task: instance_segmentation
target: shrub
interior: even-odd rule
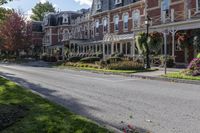
[[[111,57],[107,59],[106,62],[108,64],[112,63],[116,63],[120,61],[121,61],[123,60],[119,57]]]
[[[197,56],[197,58],[200,58],[200,52]]]
[[[200,58],[194,58],[190,63],[187,69],[187,72],[184,73],[187,75],[196,76],[200,76]]]
[[[101,59],[103,58],[103,53],[98,53],[95,55]]]
[[[124,57],[124,54],[122,53],[117,53],[116,52],[115,57],[122,57],[120,58]]]
[[[175,63],[174,62],[174,58],[171,56],[167,56],[167,60],[166,64],[167,62],[167,67],[171,68],[174,67]],[[165,61],[165,56],[161,56],[160,58],[161,64],[164,65]],[[161,66],[163,67],[165,66]]]
[[[175,59],[169,58],[167,60],[167,67],[171,68],[174,67],[175,63],[174,64],[174,60]]]
[[[50,62],[57,62],[57,58],[54,56],[50,56],[48,60]]]
[[[68,61],[73,62],[77,62],[81,60],[81,57],[77,56],[71,56],[73,57],[69,57],[68,60]]]
[[[122,62],[112,63],[108,65],[107,66],[108,69],[113,70],[144,70],[144,65],[141,63],[130,61],[124,61]]]
[[[80,60],[80,61],[84,63],[95,63],[96,61],[100,61],[100,58],[98,57],[87,57]]]

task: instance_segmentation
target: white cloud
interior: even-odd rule
[[[87,5],[91,6],[92,4],[92,0],[75,0],[75,2],[77,2],[81,5]]]
[[[42,4],[47,2],[49,0],[39,0]]]
[[[1,5],[0,7],[2,7],[8,9],[13,9],[10,7],[5,5]]]
[[[26,13],[25,18],[26,16],[27,21],[31,20],[31,18],[30,18],[33,13],[32,14],[32,10],[28,10]]]

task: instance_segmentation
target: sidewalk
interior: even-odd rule
[[[164,68],[154,67],[151,68],[154,69],[158,69],[158,71],[146,72],[131,74],[133,75],[144,76],[149,77],[147,76],[152,77],[161,77],[159,76],[164,75],[164,70],[165,72]],[[167,73],[176,72],[184,70],[185,69],[173,68],[167,68]]]
[[[152,80],[157,80],[171,82],[180,83],[184,83],[191,84],[200,85],[200,81],[194,80],[190,80],[180,79],[172,78],[162,77],[163,74],[164,76],[164,68],[155,68],[159,70],[158,71],[150,72],[137,73],[129,75],[129,76],[137,78],[147,79]],[[185,69],[171,68],[167,68],[167,73],[176,72],[183,70]],[[126,76],[128,76],[127,74]]]

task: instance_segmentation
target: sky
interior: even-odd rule
[[[74,11],[78,10],[82,8],[89,8],[91,6],[92,2],[92,0],[14,0],[13,2],[9,2],[8,4],[3,5],[3,7],[10,8],[19,9],[23,11],[27,16],[30,16],[32,12],[31,13],[31,9],[36,5],[36,3],[40,2],[44,3],[44,2],[48,1],[53,4],[53,6],[57,9],[55,10],[67,11],[65,10],[70,10]]]

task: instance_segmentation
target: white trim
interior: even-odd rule
[[[200,8],[199,5],[200,0],[196,0],[196,13],[200,12]]]

